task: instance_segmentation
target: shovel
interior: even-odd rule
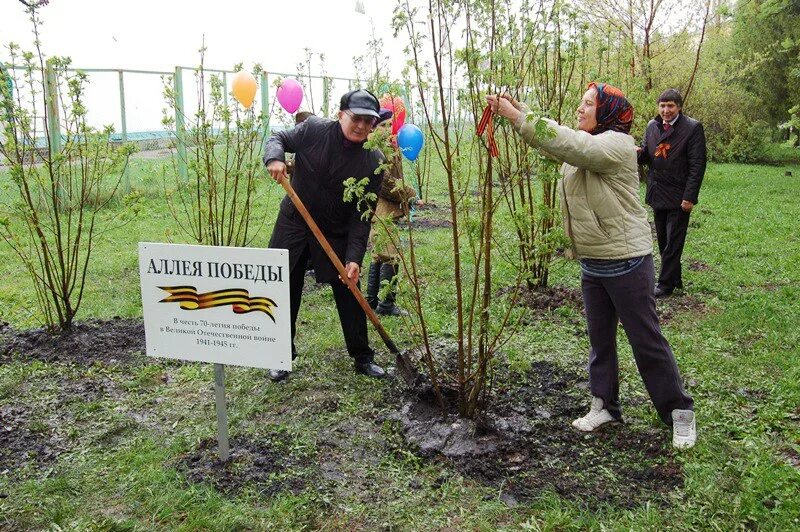
[[[398,372],[409,387],[413,387],[417,379],[418,371],[408,355],[400,352],[380,322],[375,312],[370,306],[355,283],[348,278],[344,266],[311,216],[285,176],[280,176],[279,182],[307,224],[329,258],[337,270],[340,277],[350,290],[383,340],[390,352],[395,355]]]

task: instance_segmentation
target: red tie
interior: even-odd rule
[[[665,133],[669,131],[672,126],[669,122],[664,122],[663,127],[663,129]]]

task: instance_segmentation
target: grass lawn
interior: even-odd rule
[[[18,352],[0,361],[0,529],[198,530],[259,529],[396,530],[729,529],[800,530],[800,193],[800,166],[710,165],[691,224],[684,256],[685,295],[658,306],[665,319],[664,328],[697,408],[699,437],[696,448],[679,454],[670,450],[670,431],[660,425],[636,371],[625,337],[620,331],[621,395],[627,421],[621,430],[636,430],[647,436],[641,447],[658,449],[679,466],[683,485],[650,499],[631,493],[632,505],[577,500],[551,489],[519,500],[505,497],[503,486],[463,473],[445,458],[424,458],[404,440],[392,416],[401,403],[402,387],[398,381],[375,381],[353,374],[344,346],[330,290],[309,280],[300,317],[296,371],[286,383],[272,384],[261,369],[227,368],[230,427],[234,445],[258,462],[255,468],[228,471],[225,478],[198,480],[197,471],[212,460],[215,429],[212,366],[135,357],[114,362],[39,361]],[[99,239],[79,320],[141,316],[137,263],[138,241],[184,241],[163,201],[163,178],[172,171],[168,160],[136,159],[131,170],[132,182],[142,198],[140,215]],[[566,306],[524,322],[496,362],[508,379],[524,382],[531,368],[543,362],[584,377],[588,345],[579,308]],[[418,232],[432,335],[451,339],[454,331],[448,228]],[[8,245],[0,245],[0,318],[18,330],[39,325],[30,280]],[[551,272],[551,284],[574,289],[579,285],[577,264],[558,261]],[[280,197],[276,185],[264,182],[262,208],[274,214]],[[399,321],[386,319],[387,328],[400,346],[409,342]],[[498,290],[514,281],[511,269],[499,261],[496,274]],[[619,493],[630,489],[611,468],[602,477]],[[8,176],[0,169],[0,203],[11,201]],[[599,449],[576,433],[574,442],[579,453]],[[271,228],[269,223],[260,230],[254,245],[266,246]],[[514,243],[509,227],[499,227],[497,241]],[[445,200],[441,182],[435,184],[432,199],[442,206]],[[593,480],[580,470],[570,471],[576,485]],[[563,397],[584,397],[585,389],[569,389]],[[377,361],[390,365],[389,354],[381,348]],[[602,445],[601,453],[617,453],[612,444]],[[430,211],[425,216],[444,217],[444,211]]]

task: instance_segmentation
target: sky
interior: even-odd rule
[[[248,69],[258,62],[269,72],[296,73],[298,62],[305,60],[304,48],[324,54],[327,76],[355,77],[353,57],[364,53],[372,23],[397,68],[397,76],[404,60],[402,39],[393,39],[390,22],[396,0],[361,0],[365,14],[356,12],[356,0],[289,0],[285,1],[201,0],[140,0],[133,2],[102,0],[52,0],[39,11],[44,24],[42,40],[46,55],[70,56],[74,67],[173,71],[175,66],[196,66],[199,62],[199,50],[204,36],[207,49],[205,63],[207,68],[231,69],[239,61]],[[126,75],[125,87],[129,131],[159,128],[162,104],[159,76]],[[0,0],[0,61],[9,60],[6,45],[13,42],[32,50],[31,26],[23,5],[16,0]],[[98,74],[91,77],[90,116],[93,122],[115,123],[119,130],[119,94],[117,74]],[[319,62],[315,59],[311,69],[318,74]],[[335,88],[337,93],[347,91],[344,86]]]

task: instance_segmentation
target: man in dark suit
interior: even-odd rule
[[[285,152],[295,153],[295,163],[291,184],[344,266],[349,279],[358,281],[370,229],[370,216],[363,216],[356,201],[344,202],[344,180],[354,177],[358,180],[370,178],[365,193],[377,193],[381,183],[381,176],[374,173],[385,159],[378,150],[367,150],[362,147],[378,118],[380,109],[377,97],[364,89],[347,92],[341,99],[338,121],[311,116],[292,129],[275,133],[267,140],[263,160],[273,179],[286,178]],[[349,289],[338,277],[338,273],[288,196],[282,200],[269,247],[289,250],[292,357],[297,357],[294,341],[307,261],[311,260],[317,282],[331,285],[348,352],[353,359],[356,372],[372,377],[385,376],[384,369],[374,363],[374,351],[369,347],[366,315]],[[278,382],[289,376],[286,370],[270,370],[270,378]]]
[[[637,149],[639,164],[648,165],[646,201],[653,209],[661,261],[661,269],[655,289],[655,297],[667,297],[677,288],[682,288],[681,257],[686,237],[690,214],[693,208],[698,202],[698,196],[706,166],[706,142],[702,124],[682,113],[683,99],[676,89],[668,89],[661,94],[658,101],[659,115],[648,124],[642,146]]]

